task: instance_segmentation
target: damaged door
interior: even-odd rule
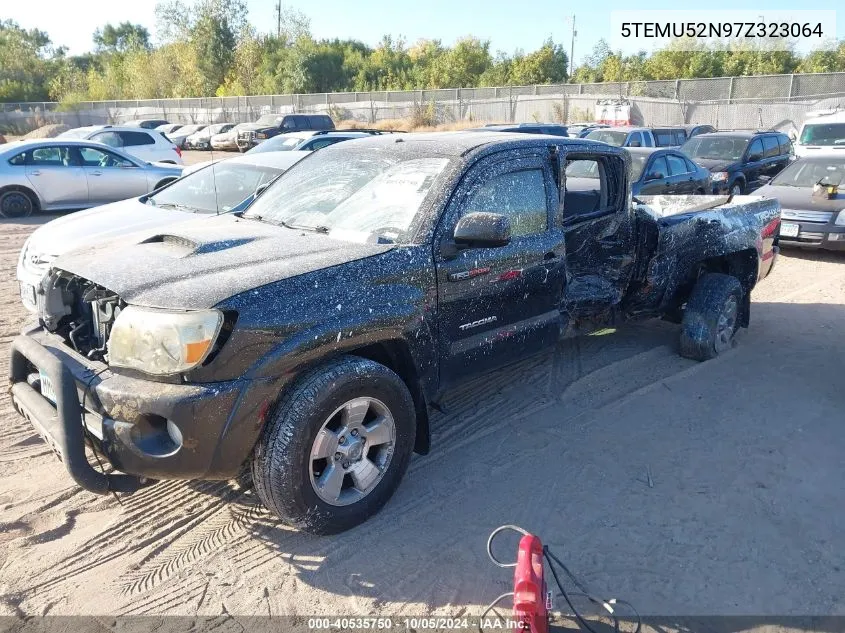
[[[583,153],[569,153],[564,157],[560,217],[564,229],[566,250],[566,283],[563,300],[563,312],[576,321],[585,318],[612,314],[612,308],[620,303],[631,275],[634,258],[633,231],[628,182],[628,160],[620,155],[592,151]],[[583,186],[584,179],[579,178],[577,187],[567,188],[566,172],[594,174],[589,186]]]
[[[554,343],[560,335],[560,302],[563,283],[563,232],[552,220],[558,204],[558,191],[548,152],[544,149],[530,152],[510,150],[484,159],[471,168],[460,184],[442,220],[435,240],[440,328],[441,385],[502,365]],[[508,217],[511,228],[511,241],[504,246],[459,248],[452,238],[459,219],[471,213],[494,213]]]

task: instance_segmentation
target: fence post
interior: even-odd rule
[[[732,76],[731,75],[729,83],[728,98],[728,103],[729,105],[732,101],[733,91],[734,81],[734,77]]]
[[[578,95],[583,94],[583,83],[579,83],[578,86]]]
[[[679,100],[680,96],[680,79],[676,79],[675,81],[675,85],[674,96],[675,100]]]
[[[794,93],[794,80],[795,76],[794,74],[790,74],[789,91],[788,96],[788,100],[791,101],[793,97]]]

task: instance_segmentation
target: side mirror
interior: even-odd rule
[[[453,238],[456,244],[465,247],[501,247],[510,243],[511,235],[510,219],[502,214],[483,212],[474,212],[466,215],[459,220],[455,228]]]
[[[253,195],[253,197],[257,197],[263,193],[269,186],[271,184],[271,180],[258,186],[255,191]]]
[[[763,159],[763,155],[759,153],[755,153],[748,156],[748,162],[757,162]]]

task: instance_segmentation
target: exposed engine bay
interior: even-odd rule
[[[94,283],[72,274],[54,269],[43,281],[38,296],[38,310],[39,318],[46,329],[61,336],[70,347],[92,360],[106,361],[106,346],[111,330],[116,318],[126,304],[114,293]]]

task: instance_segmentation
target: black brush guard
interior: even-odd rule
[[[16,408],[36,429],[58,453],[72,479],[84,489],[97,494],[106,494],[110,492],[134,492],[142,486],[141,481],[138,477],[122,474],[108,474],[99,472],[89,464],[85,450],[85,431],[76,383],[71,372],[56,355],[36,341],[25,336],[19,336],[11,343],[10,371],[11,395]],[[30,364],[49,378],[55,391],[56,401],[55,406],[27,382]]]

